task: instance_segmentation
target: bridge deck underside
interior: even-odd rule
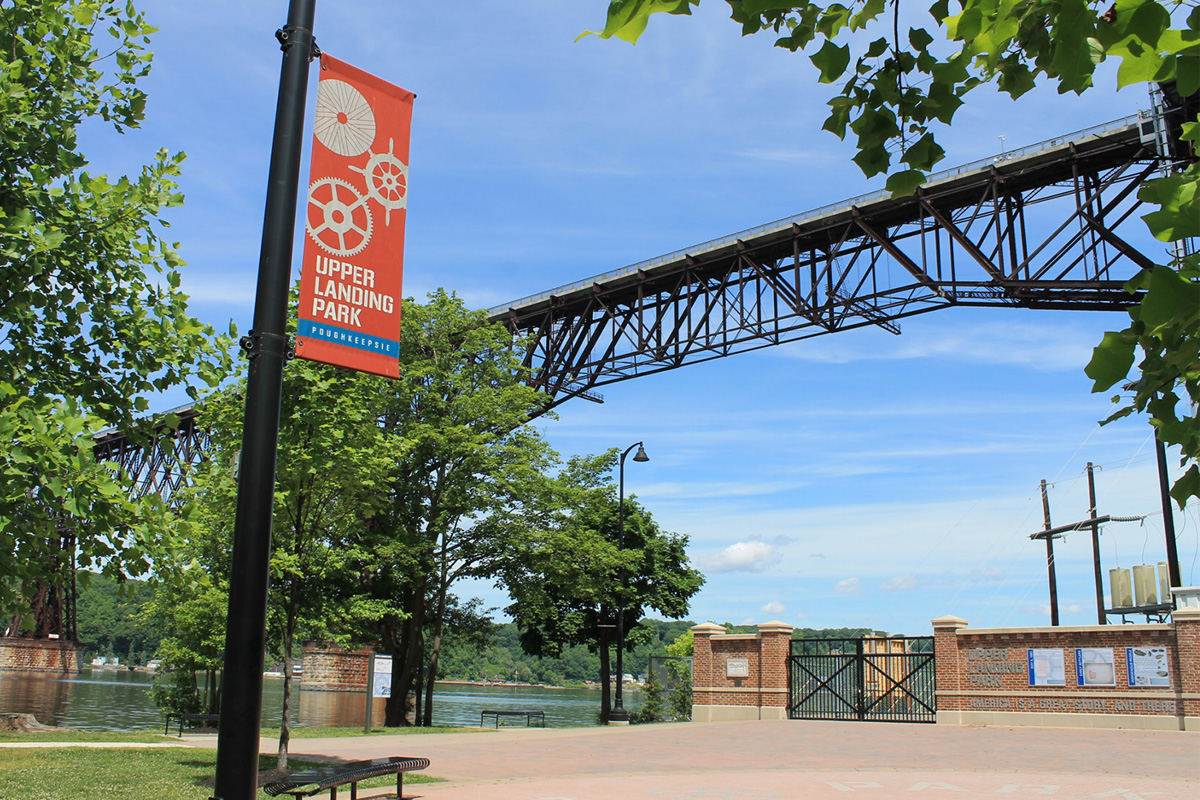
[[[898,319],[954,306],[1005,306],[1031,308],[1120,310],[1134,301],[1122,284],[1157,258],[1146,252],[1148,238],[1138,213],[1137,187],[1160,166],[1139,141],[1135,125],[936,182],[912,197],[879,199],[690,254],[612,280],[547,296],[526,306],[491,314],[531,342],[525,358],[534,382],[559,402],[606,384],[751,350],[868,325],[899,333]]]

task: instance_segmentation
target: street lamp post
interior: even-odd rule
[[[616,626],[616,669],[617,675],[614,705],[609,715],[609,724],[629,725],[629,716],[623,705],[623,690],[624,606],[623,600],[618,603]],[[624,548],[624,466],[626,458],[636,446],[637,452],[632,459],[636,462],[645,462],[650,461],[644,450],[643,442],[638,442],[628,448],[621,454],[619,464],[618,551],[622,552]],[[619,589],[624,590],[624,576],[623,571],[619,576]]]

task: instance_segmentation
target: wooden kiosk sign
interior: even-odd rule
[[[306,211],[306,233],[300,292],[296,355],[302,358],[393,378],[398,377],[403,248],[408,188],[408,163],[413,94],[327,55],[322,54]]]

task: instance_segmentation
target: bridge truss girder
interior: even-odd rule
[[[1134,125],[1105,136],[1093,137],[934,183],[907,198],[886,198],[764,232],[592,286],[491,315],[530,342],[524,358],[533,382],[559,403],[604,385],[733,354],[870,325],[899,334],[898,319],[950,307],[995,306],[1056,309],[1121,310],[1136,301],[1122,286],[1139,270],[1156,262],[1138,243],[1149,239],[1138,213],[1137,187],[1162,165],[1140,142]]]

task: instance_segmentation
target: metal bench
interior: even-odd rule
[[[184,724],[186,722],[211,722],[215,725],[205,727],[215,727],[221,716],[217,714],[167,713],[166,718],[166,722],[164,728],[164,735],[168,734],[172,720],[177,720],[179,724],[179,735],[182,736]]]
[[[395,774],[397,778],[397,799],[403,799],[403,775],[405,771],[422,770],[429,766],[429,760],[424,758],[391,757],[333,765],[296,772],[287,777],[265,784],[262,789],[269,795],[274,796],[286,793],[296,798],[308,797],[329,788],[331,800],[337,800],[337,787],[350,783],[350,800],[357,800],[357,782],[384,775]]]
[[[493,716],[495,721],[494,727],[498,727],[500,717],[507,716],[525,717],[526,723],[526,728],[530,726],[533,718],[540,719],[540,727],[545,727],[544,711],[508,710],[482,710],[480,726],[484,725],[485,716]]]

